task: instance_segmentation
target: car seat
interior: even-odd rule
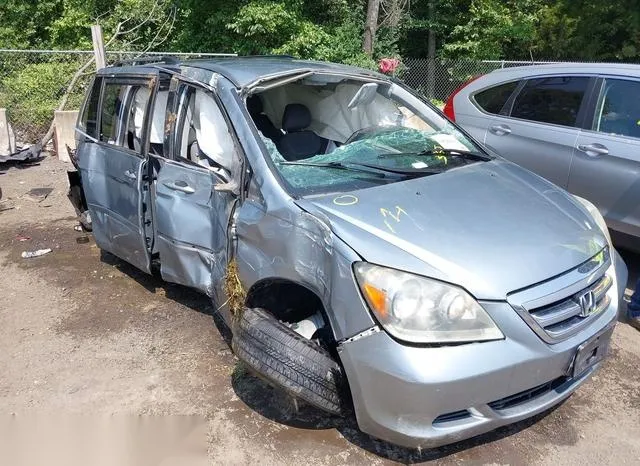
[[[305,105],[297,104],[288,104],[285,108],[282,121],[282,127],[286,132],[280,139],[278,146],[278,150],[287,161],[294,161],[311,157],[315,155],[324,153],[328,147],[329,140],[321,137],[312,131],[307,129],[311,122],[311,115],[309,110]]]
[[[256,94],[249,97],[246,102],[249,113],[259,131],[266,137],[270,139],[275,143],[278,143],[283,134],[282,131],[275,127],[275,126],[266,114],[264,114],[263,102],[260,96]]]

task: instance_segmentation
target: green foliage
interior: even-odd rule
[[[8,108],[9,118],[22,142],[35,141],[46,133],[52,118],[52,110],[56,108],[60,99],[64,93],[68,83],[79,66],[78,62],[70,62],[55,61],[42,63],[26,65],[17,72],[9,75],[0,81],[0,107]],[[79,108],[85,90],[86,82],[83,82],[70,97],[67,108]]]
[[[118,23],[126,33],[111,44],[111,49],[145,50],[151,44],[151,49],[197,52],[286,53],[301,57],[338,61],[373,67],[378,58],[391,56],[426,57],[428,32],[435,32],[437,54],[444,57],[474,59],[568,59],[623,61],[637,61],[640,57],[640,11],[637,0],[602,1],[598,0],[411,0],[409,13],[401,16],[400,23],[393,29],[385,22],[378,30],[373,60],[362,54],[361,49],[366,0],[38,0],[3,0],[0,4],[0,48],[70,48],[91,49],[90,24],[100,22],[108,42]],[[390,4],[390,0],[381,11],[381,22]]]
[[[457,25],[453,30],[449,42],[444,45],[443,50],[445,55],[452,58],[485,59],[499,59],[503,57],[508,57],[512,59],[528,58],[536,36],[537,12],[540,6],[540,0],[472,0],[469,11],[469,18],[466,23]]]
[[[91,35],[89,31],[90,27],[93,22],[90,8],[87,8],[87,2],[80,2],[76,0],[64,0],[64,8],[62,14],[51,22],[47,29],[50,34],[51,43],[62,49],[68,49],[79,48],[85,50],[90,50],[92,46]]]
[[[236,51],[242,54],[266,54],[270,53],[287,54],[300,58],[341,62],[371,68],[375,66],[374,61],[362,52],[361,42],[364,13],[362,6],[352,5],[350,9],[344,0],[326,0],[315,3],[311,1],[291,0],[284,1],[252,0],[241,7],[226,27],[235,34]],[[382,55],[392,49],[393,41],[382,40],[377,50]],[[320,24],[311,17],[305,16],[312,13],[318,14],[318,5],[326,5],[319,17],[324,24]]]
[[[305,28],[300,14],[298,2],[275,2],[267,0],[255,0],[241,7],[230,23],[226,27],[236,33],[239,39],[237,47],[240,53],[248,54],[253,53],[264,54],[284,45],[291,37],[300,34],[313,35],[314,30],[310,28]]]
[[[541,10],[538,37],[538,53],[556,59],[620,61],[637,61],[640,57],[640,11],[637,0],[620,0],[613,2],[603,2],[592,0],[565,0],[548,5]]]
[[[445,102],[441,100],[434,98],[430,99],[430,101],[433,105],[442,110],[444,108],[445,104]]]
[[[44,0],[36,1],[14,0],[3,0],[0,4],[0,48],[30,48],[45,47],[49,44],[50,36],[48,29],[51,20],[62,13],[63,5],[62,0]]]
[[[307,21],[302,21],[295,32],[285,43],[280,46],[269,51],[278,54],[286,54],[303,58],[313,58],[326,60],[331,53],[331,48],[327,46],[332,42],[331,37],[322,27]]]
[[[172,39],[167,45],[166,49],[176,51],[201,52],[234,52],[236,48],[237,35],[226,26],[234,18],[239,8],[244,2],[233,2],[225,0],[211,0],[206,2],[201,0],[182,0],[178,12],[178,19],[172,35]]]

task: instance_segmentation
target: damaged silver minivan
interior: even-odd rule
[[[85,227],[92,229],[97,245],[148,273],[206,292],[233,331],[233,350],[249,368],[293,396],[335,415],[354,412],[360,429],[369,434],[406,447],[432,447],[468,438],[541,412],[564,400],[597,370],[606,354],[627,278],[627,269],[611,242],[603,219],[593,206],[524,169],[491,154],[400,82],[379,74],[341,65],[297,60],[286,57],[235,57],[182,62],[165,57],[101,69],[89,90],[77,124],[76,173],[70,173],[70,196]]]

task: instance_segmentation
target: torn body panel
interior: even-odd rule
[[[363,311],[365,307],[353,304],[362,302],[354,281],[351,265],[360,259],[355,252],[332,233],[325,222],[299,208],[293,204],[296,213],[285,219],[277,215],[284,212],[267,213],[264,204],[254,201],[246,201],[238,211],[236,220],[238,269],[242,281],[247,288],[268,280],[285,279],[303,286],[314,292],[322,301],[331,325],[335,340],[339,341],[374,325],[370,315]]]
[[[250,286],[260,280],[268,278],[281,278],[309,285],[323,300],[329,297],[328,273],[332,251],[331,246],[326,243],[325,232],[319,221],[315,224],[313,218],[301,210],[297,214],[284,219],[268,212],[261,206],[254,202],[248,201],[240,208],[236,219],[237,249],[239,272],[244,283]],[[283,241],[272,241],[276,238],[287,239]]]

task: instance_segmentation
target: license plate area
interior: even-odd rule
[[[572,378],[578,377],[590,368],[604,359],[608,353],[609,345],[613,331],[615,325],[611,325],[602,331],[580,345],[577,349],[570,372]]]

